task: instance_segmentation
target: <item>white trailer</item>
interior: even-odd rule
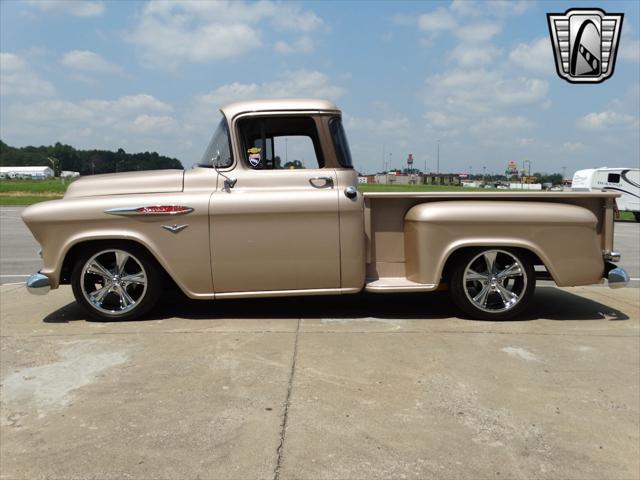
[[[601,167],[603,168],[579,170],[575,172],[572,181],[572,191],[612,191],[621,193],[621,197],[617,199],[617,206],[620,211],[629,211],[633,212],[636,220],[640,222],[640,169],[636,168],[615,168]]]

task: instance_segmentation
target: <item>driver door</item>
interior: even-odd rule
[[[218,189],[211,197],[210,212],[212,263],[215,293],[283,291],[335,289],[340,287],[340,256],[338,194],[335,170],[325,168],[316,120],[312,116],[290,117],[251,117],[237,122],[242,155],[235,163],[235,168],[226,174],[237,179],[234,188],[226,190]]]

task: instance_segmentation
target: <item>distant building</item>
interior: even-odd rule
[[[425,174],[423,178],[423,183],[429,185],[438,185],[457,186],[461,186],[461,181],[460,174],[455,174],[445,173],[437,174],[431,173],[429,174]]]
[[[60,176],[60,177],[65,178],[70,178],[79,177],[80,175],[80,173],[75,171],[61,171]]]
[[[43,179],[54,177],[54,173],[53,169],[47,166],[7,166],[5,167],[0,167],[0,178],[11,178],[9,179],[18,178]]]
[[[418,184],[437,185],[460,186],[461,184],[460,174],[436,174],[432,173],[428,174],[406,174],[394,172],[375,175],[374,180],[375,183],[384,184]]]

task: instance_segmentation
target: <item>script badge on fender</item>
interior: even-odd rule
[[[188,227],[188,224],[179,225],[175,224],[173,225],[162,225],[162,228],[171,232],[172,233],[176,234],[180,232]]]
[[[547,13],[548,24],[558,75],[571,83],[600,83],[613,75],[624,13],[614,13],[608,14],[600,9],[570,9],[563,13]]]

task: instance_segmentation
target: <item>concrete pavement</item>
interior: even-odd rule
[[[532,311],[521,321],[497,323],[458,319],[446,294],[323,297],[209,302],[190,301],[178,295],[168,296],[146,320],[106,324],[87,321],[66,286],[43,297],[28,296],[22,286],[0,286],[1,305],[0,326],[0,478],[278,479],[359,478],[638,478],[640,442],[640,289],[566,288],[540,287]]]

